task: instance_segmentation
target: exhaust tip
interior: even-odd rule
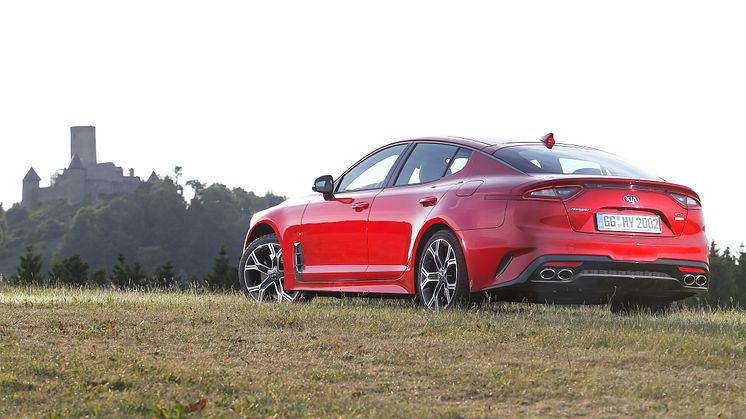
[[[707,277],[703,275],[698,275],[695,280],[695,284],[699,287],[704,287],[707,283]]]
[[[542,270],[541,270],[539,274],[540,278],[544,280],[549,280],[553,279],[556,275],[556,273],[554,269],[546,268]]]
[[[561,280],[567,280],[571,279],[574,275],[573,271],[569,269],[561,269],[557,274],[558,278]]]
[[[690,274],[686,274],[683,279],[683,283],[687,286],[691,286],[695,284],[696,280],[695,276]]]

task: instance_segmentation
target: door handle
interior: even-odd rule
[[[437,202],[437,198],[432,196],[431,196],[420,199],[418,202],[424,207],[434,206]]]
[[[354,204],[350,207],[356,211],[358,211],[358,212],[368,208],[369,207],[369,203],[367,202],[359,202]]]

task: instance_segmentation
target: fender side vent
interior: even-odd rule
[[[296,272],[302,272],[304,268],[303,256],[302,251],[302,245],[300,242],[296,242],[295,244],[294,242],[294,265]]]

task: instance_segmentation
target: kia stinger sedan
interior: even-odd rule
[[[398,141],[371,152],[338,177],[320,176],[313,184],[314,195],[291,200],[252,216],[239,268],[239,283],[247,296],[255,301],[305,301],[317,295],[370,295],[411,296],[431,311],[480,300],[487,293],[494,300],[565,304],[609,304],[612,310],[625,311],[632,307],[660,311],[681,299],[707,291],[709,283],[708,246],[699,196],[689,187],[670,183],[611,154],[593,148],[557,143],[550,133],[536,142],[506,142],[460,137],[430,137]]]

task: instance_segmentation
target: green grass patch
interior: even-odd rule
[[[0,416],[177,417],[187,415],[227,417],[308,416],[374,417],[611,416],[746,416],[746,312],[684,309],[665,316],[642,314],[619,317],[603,307],[486,304],[479,308],[430,313],[405,301],[321,298],[301,304],[255,304],[236,294],[159,292],[149,293],[70,289],[0,288]],[[204,409],[188,414],[188,406],[206,398]]]

